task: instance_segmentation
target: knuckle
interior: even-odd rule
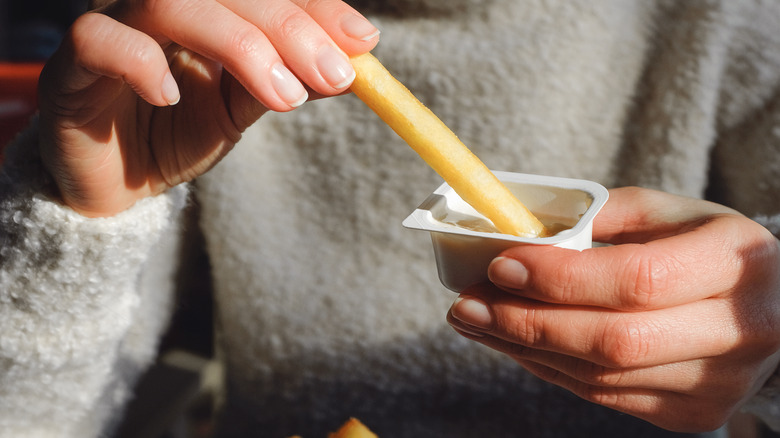
[[[147,68],[154,63],[156,56],[160,54],[160,47],[145,38],[138,38],[124,43],[122,55],[126,61],[123,64],[125,70],[131,70],[136,69],[136,71]],[[119,47],[117,50],[121,50]]]
[[[274,27],[279,33],[278,37],[284,39],[297,39],[298,35],[305,29],[307,28],[310,22],[310,16],[301,10],[299,9],[286,9],[277,12],[271,17],[271,22]]]
[[[135,34],[133,38],[127,38],[123,26],[111,18],[100,13],[87,13],[78,18],[70,28],[70,41],[75,49],[74,56],[78,62],[85,63],[90,61],[101,65],[105,60],[96,58],[93,51],[99,51],[101,42],[109,41],[113,43],[114,51],[122,54],[124,61],[123,65],[128,68],[133,66],[144,67],[153,60],[156,52],[159,48],[150,37],[142,34]]]
[[[557,295],[557,299],[565,303],[576,299],[580,291],[577,286],[581,284],[578,280],[583,273],[578,270],[577,265],[565,263],[559,266],[559,270],[556,275],[552,276],[553,279],[559,279],[559,282],[549,291]]]
[[[300,0],[299,3],[300,8],[307,11],[320,6],[332,6],[332,4],[322,0]]]
[[[621,295],[624,301],[622,305],[631,310],[645,310],[653,308],[658,300],[670,286],[677,270],[672,259],[667,256],[662,257],[651,254],[640,254],[633,257],[626,266],[628,271],[624,278],[628,279],[623,285]]]
[[[235,29],[231,35],[228,47],[232,55],[240,59],[251,58],[255,58],[260,50],[260,38],[256,31],[248,27],[240,27],[242,28]]]
[[[105,15],[98,13],[87,13],[82,15],[73,22],[70,28],[69,34],[70,38],[76,46],[93,41],[97,38],[100,37],[105,28],[105,22],[108,21]]]
[[[646,324],[635,319],[627,321],[623,320],[612,323],[604,333],[600,346],[600,352],[607,367],[614,368],[634,368],[650,353],[650,347],[657,336],[656,331]]]
[[[509,320],[507,328],[508,332],[512,334],[518,338],[520,344],[529,347],[537,348],[543,346],[544,340],[544,329],[543,312],[532,309],[527,309],[523,314]]]

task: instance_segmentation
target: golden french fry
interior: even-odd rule
[[[350,418],[347,422],[343,424],[339,430],[330,434],[328,438],[378,438],[377,435],[372,432],[358,420],[354,418]]]
[[[352,92],[376,113],[404,140],[472,207],[493,222],[497,229],[502,233],[526,237],[547,236],[547,231],[544,226],[495,176],[458,138],[436,115],[426,107],[371,54],[367,53],[351,58],[352,64],[356,72],[356,77],[351,87]]]

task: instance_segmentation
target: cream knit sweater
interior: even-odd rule
[[[217,304],[219,351],[227,370],[227,392],[221,432],[224,436],[322,437],[351,415],[362,419],[383,437],[668,436],[644,422],[586,403],[523,372],[512,360],[461,338],[443,320],[454,296],[439,285],[427,235],[402,229],[400,222],[439,182],[438,177],[353,95],[309,103],[289,114],[269,114],[248,130],[234,152],[196,184]],[[611,186],[635,184],[696,197],[707,196],[761,220],[778,236],[780,229],[780,75],[780,1],[557,0],[365,0],[352,2],[382,29],[382,40],[374,53],[493,169],[590,179]],[[186,202],[182,186],[109,219],[85,219],[48,199],[49,182],[35,158],[35,126],[12,146],[0,185],[0,437],[92,437],[119,412],[138,373],[153,359],[158,338],[168,319],[176,260],[177,214]],[[780,401],[770,385],[750,407],[780,427]]]

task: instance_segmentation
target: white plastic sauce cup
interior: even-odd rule
[[[406,228],[430,231],[440,281],[448,289],[458,292],[473,284],[487,281],[487,268],[493,258],[506,249],[519,245],[549,245],[578,250],[583,250],[592,246],[592,221],[608,199],[608,191],[600,184],[585,180],[495,171],[493,172],[527,208],[540,218],[555,217],[574,226],[550,237],[536,238],[527,238],[487,231],[477,231],[454,225],[463,221],[488,221],[460,198],[448,184],[444,183],[427,198],[416,210],[402,222]]]

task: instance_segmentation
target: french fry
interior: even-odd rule
[[[368,53],[350,58],[357,75],[350,89],[421,156],[453,189],[462,198],[476,210],[492,221],[499,232],[525,237],[543,237],[547,235],[545,227],[509,190],[458,138],[436,115],[426,107],[371,54]]]
[[[356,418],[351,418],[341,426],[338,431],[330,434],[328,438],[378,438],[377,436]]]

